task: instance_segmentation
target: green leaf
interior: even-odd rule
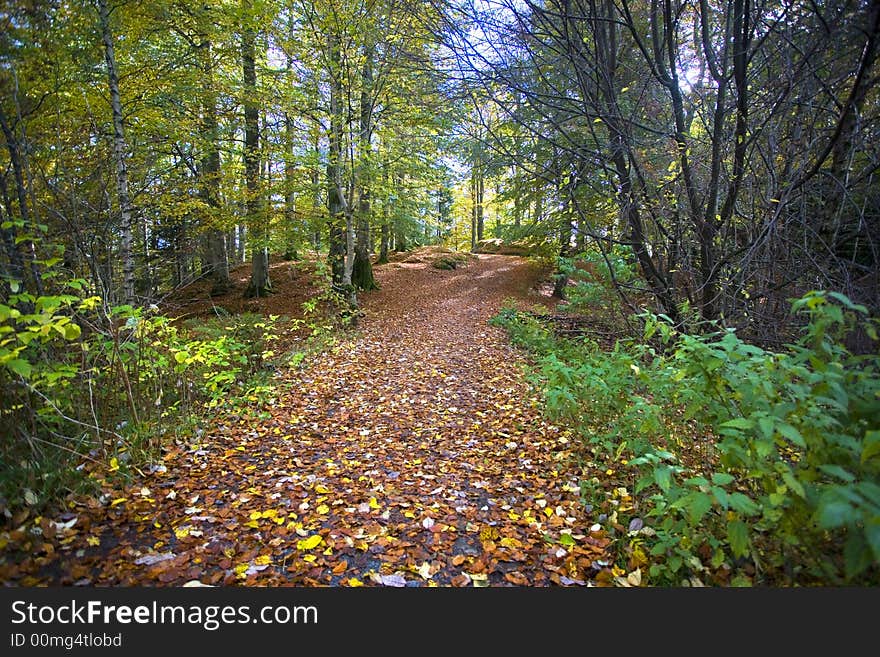
[[[799,447],[806,447],[806,442],[798,430],[790,424],[784,423],[780,423],[777,428],[780,434]]]
[[[833,529],[839,527],[848,523],[852,516],[852,507],[849,503],[842,501],[831,501],[833,502],[822,503],[817,511],[819,526],[824,529]]]
[[[662,465],[654,469],[654,480],[658,487],[664,492],[668,492],[671,484],[671,476],[672,472],[670,467]]]
[[[803,499],[806,497],[804,488],[800,481],[798,481],[790,470],[787,470],[782,473],[783,480],[793,492]]]
[[[748,555],[749,551],[749,534],[747,525],[742,520],[733,520],[728,523],[727,534],[729,543],[734,556],[739,557],[744,557]]]
[[[729,505],[729,496],[727,492],[722,488],[718,486],[713,486],[711,490],[715,498],[723,509],[728,509]]]
[[[189,354],[183,351],[179,351],[174,353],[174,358],[177,363],[182,363],[189,358]]]
[[[560,536],[559,543],[563,545],[576,545],[576,541],[570,534],[566,533],[562,533]]]
[[[712,505],[713,497],[707,494],[697,491],[679,498],[671,506],[674,508],[682,508],[687,514],[690,522],[695,525],[700,521]]]
[[[691,495],[693,499],[688,505],[688,511],[690,519],[693,524],[697,524],[711,508],[713,500],[712,496],[699,492]]]
[[[866,523],[865,530],[865,536],[873,554],[874,561],[880,563],[880,518],[875,517]]]
[[[753,500],[744,494],[737,492],[735,492],[730,495],[730,507],[736,511],[748,515],[754,515],[759,512],[759,508]]]
[[[64,326],[64,336],[66,340],[74,340],[78,338],[81,334],[81,330],[80,326],[72,322]]]
[[[717,485],[722,486],[728,485],[734,481],[734,476],[728,473],[713,473],[711,478],[713,483]]]
[[[880,431],[874,430],[866,432],[866,434],[862,445],[861,458],[861,463],[864,464],[871,458],[880,454]]]
[[[22,359],[12,359],[5,363],[6,367],[26,379],[31,377],[32,367],[30,363]]]
[[[818,466],[820,470],[830,475],[838,478],[846,482],[854,482],[855,476],[840,466],[831,464],[823,464]]]
[[[861,533],[853,532],[849,537],[844,548],[844,555],[845,571],[847,579],[851,580],[860,574],[871,565],[872,561],[871,551],[866,543],[865,538]]]
[[[721,428],[730,428],[744,430],[748,430],[754,428],[754,423],[751,419],[743,418],[735,418],[725,422],[720,425]]]

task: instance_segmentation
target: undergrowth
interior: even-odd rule
[[[92,472],[124,476],[157,460],[166,441],[187,436],[207,418],[223,410],[260,418],[264,407],[275,399],[283,382],[274,375],[281,369],[298,366],[329,346],[342,323],[336,311],[343,306],[327,284],[318,296],[303,304],[303,317],[293,318],[247,314],[188,320],[180,325],[154,307],[105,306],[98,297],[84,295],[85,281],[69,281],[62,293],[38,297],[19,292],[0,305],[0,435],[0,511],[9,519],[23,512],[40,512],[59,505],[67,495],[94,492],[96,485]]]
[[[876,341],[877,321],[868,318],[866,309],[835,293],[812,292],[793,302],[792,311],[807,320],[799,339],[780,352],[767,351],[742,341],[734,331],[721,329],[695,336],[678,332],[662,317],[643,315],[644,335],[640,341],[620,341],[608,352],[589,339],[560,339],[534,317],[506,307],[493,321],[509,330],[513,340],[534,355],[533,381],[542,388],[548,415],[565,423],[577,436],[584,503],[594,505],[616,543],[619,569],[644,569],[650,583],[665,585],[797,585],[801,584],[870,585],[880,581],[880,357],[853,355],[844,346],[844,336],[859,324]]]

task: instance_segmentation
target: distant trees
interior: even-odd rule
[[[39,295],[50,273],[55,278],[83,277],[105,302],[143,304],[201,276],[210,276],[215,294],[231,288],[229,268],[249,256],[252,274],[244,293],[257,297],[270,293],[269,254],[296,255],[316,248],[330,248],[331,266],[341,252],[342,274],[332,265],[337,285],[345,278],[350,302],[356,303],[355,288],[370,288],[372,259],[380,249],[425,239],[425,220],[436,211],[429,190],[446,166],[438,156],[446,118],[441,114],[440,83],[434,62],[436,12],[429,6],[404,0],[344,0],[340,1],[254,0],[208,5],[179,0],[136,3],[95,0],[58,6],[8,2],[0,5],[0,123],[3,129],[0,157],[2,199],[0,263],[4,300],[19,285]]]

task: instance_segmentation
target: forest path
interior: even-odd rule
[[[54,581],[63,583],[180,585],[196,579],[203,584],[449,586],[585,584],[600,568],[608,540],[589,533],[591,522],[579,500],[576,472],[566,472],[565,436],[542,419],[539,400],[524,379],[521,355],[510,345],[503,331],[486,323],[509,297],[527,306],[542,301],[532,290],[541,273],[523,258],[484,254],[466,267],[444,272],[425,262],[395,262],[375,270],[382,289],[361,296],[365,314],[357,333],[303,368],[287,372],[288,389],[268,410],[272,417],[260,423],[221,415],[202,435],[200,443],[167,453],[163,468],[102,509],[103,517],[92,521],[92,541],[76,558],[69,552],[56,562]]]

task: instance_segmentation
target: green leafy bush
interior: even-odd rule
[[[566,291],[566,302],[563,307],[572,312],[581,312],[592,310],[597,306],[612,307],[620,303],[614,287],[615,282],[619,285],[631,284],[637,278],[636,268],[630,255],[619,246],[604,254],[592,248],[574,257],[563,257],[558,259],[559,273],[568,277],[570,284]]]
[[[645,344],[620,343],[609,353],[588,341],[557,340],[534,319],[506,308],[495,320],[509,329],[514,340],[530,349],[537,357],[535,377],[543,389],[548,412],[576,429],[593,454],[622,460],[639,500],[636,510],[650,522],[651,574],[658,583],[672,583],[691,578],[722,583],[771,582],[876,583],[880,574],[880,361],[877,356],[855,356],[843,347],[843,337],[859,323],[876,340],[876,321],[867,319],[867,310],[834,293],[812,292],[793,303],[793,312],[806,316],[802,337],[779,354],[745,343],[730,329],[697,336],[677,333],[661,317],[645,316],[645,343],[658,337],[665,348],[660,353]]]
[[[272,393],[267,365],[272,357],[278,318],[249,315],[195,322],[180,328],[155,310],[123,306],[104,308],[99,298],[67,294],[37,297],[22,293],[10,296],[7,304],[0,304],[0,432],[4,435],[0,481],[0,507],[43,506],[88,483],[82,475],[82,462],[117,457],[120,462],[151,458],[157,451],[161,434],[180,430],[194,415],[219,406],[259,402]],[[82,287],[82,281],[74,281],[67,286],[75,293]]]

